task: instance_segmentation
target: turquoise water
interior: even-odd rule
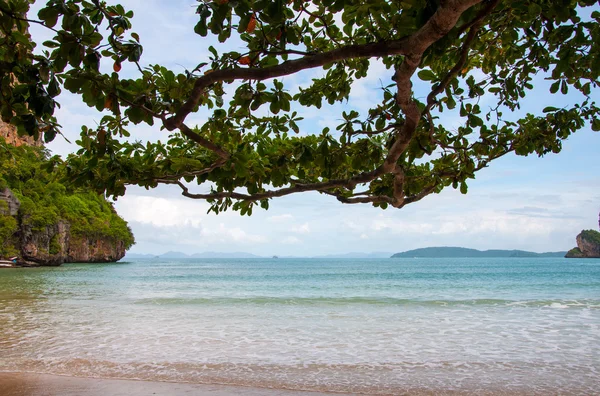
[[[0,371],[25,371],[83,376],[229,384],[294,389],[380,394],[457,392],[461,393],[594,394],[600,387],[600,260],[532,259],[438,259],[322,260],[318,259],[170,260],[162,259],[103,265],[70,264],[57,268],[0,270]]]

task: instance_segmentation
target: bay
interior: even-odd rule
[[[564,394],[593,394],[600,383],[600,260],[544,258],[450,259],[139,259],[124,263],[100,265],[70,264],[55,268],[0,270],[0,371],[20,371],[79,376],[238,385],[303,390],[389,394],[424,392]]]

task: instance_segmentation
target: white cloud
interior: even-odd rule
[[[349,102],[351,106],[362,112],[364,112],[371,108],[376,104],[381,102],[383,97],[383,92],[381,87],[386,85],[390,82],[393,75],[393,71],[387,69],[381,61],[376,59],[371,59],[369,66],[369,70],[367,77],[354,81],[349,98]]]
[[[182,199],[164,198],[160,198],[149,196],[127,195],[117,201],[116,206],[120,212],[125,213],[128,220],[159,227],[188,226],[199,227],[208,208],[207,203]]]
[[[267,217],[267,220],[271,222],[276,223],[286,222],[293,219],[294,217],[293,215],[289,214],[285,213],[287,214],[277,215]]]
[[[298,226],[292,227],[292,231],[296,233],[303,234],[307,234],[311,232],[311,231],[310,227],[308,223],[304,223],[304,224]]]
[[[285,237],[281,242],[284,244],[290,245],[299,244],[302,242],[300,239],[294,236],[287,236],[289,237]]]
[[[343,224],[348,229],[356,231],[360,231],[364,228],[360,226],[353,221],[347,220],[345,220]]]
[[[202,237],[205,237],[216,240],[222,243],[226,243],[230,241],[244,243],[242,244],[255,243],[265,243],[269,241],[267,237],[254,232],[247,232],[239,227],[228,228],[224,223],[220,223],[217,228],[203,228],[202,233]]]

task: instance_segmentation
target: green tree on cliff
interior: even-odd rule
[[[25,227],[34,231],[41,231],[62,221],[68,222],[70,235],[75,239],[81,237],[102,238],[114,243],[122,243],[126,250],[136,243],[127,222],[118,216],[111,203],[93,191],[83,188],[75,188],[57,181],[55,175],[48,173],[47,151],[43,148],[24,145],[18,147],[8,144],[0,136],[0,190],[9,189],[19,201],[20,206],[18,215],[12,216],[8,212],[6,203],[0,200],[0,258],[19,254],[15,246],[15,232]]]
[[[224,44],[235,35],[246,44],[242,52],[212,49],[208,60],[199,58],[196,68],[178,74],[160,65],[143,65],[141,40],[132,27],[133,13],[120,5],[110,5],[98,0],[51,0],[35,15],[28,15],[28,0],[0,0],[1,118],[18,126],[20,133],[54,139],[60,129],[53,115],[57,96],[63,89],[80,95],[82,101],[99,111],[108,110],[98,126],[82,128],[79,152],[66,160],[67,175],[75,182],[115,196],[124,194],[127,185],[154,187],[161,183],[178,185],[186,197],[209,200],[215,212],[231,208],[250,214],[255,203],[267,208],[271,198],[312,190],[330,195],[345,203],[370,203],[376,206],[401,208],[451,185],[466,194],[468,180],[492,161],[508,153],[541,155],[561,151],[561,141],[587,125],[600,131],[600,120],[592,95],[597,90],[600,67],[600,12],[593,10],[596,1],[552,0],[430,0],[426,1],[354,0],[287,1],[279,0],[235,0],[197,1],[197,24],[189,29],[202,37],[212,35]],[[302,109],[347,101],[354,80],[364,78],[377,58],[386,66],[393,83],[382,87],[381,101],[365,112],[342,112],[337,130],[302,130]],[[538,74],[548,79],[548,96],[569,94],[574,103],[513,119],[509,113],[520,108],[534,88],[531,80]],[[174,132],[167,143],[128,142],[128,126],[141,123]],[[310,69],[323,69],[323,75],[292,94],[280,78]],[[26,30],[34,22],[55,31],[54,39],[41,43],[45,50],[32,57],[33,44]],[[188,118],[202,107],[212,110],[210,118],[202,125],[191,125]],[[452,131],[439,122],[441,113],[459,116],[463,125]],[[118,76],[123,62],[135,63],[140,71],[136,79]],[[412,87],[418,79],[429,86],[427,95],[417,97]],[[193,193],[191,183],[210,186],[209,193]],[[99,64],[111,62],[114,72],[100,73]],[[494,102],[488,109],[478,103],[485,96]]]

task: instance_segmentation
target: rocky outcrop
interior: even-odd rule
[[[115,228],[111,228],[112,232],[100,231],[94,227],[82,228],[77,219],[70,211],[71,216],[66,216],[55,207],[49,209],[51,213],[56,213],[49,220],[39,221],[40,213],[44,220],[44,212],[49,212],[46,206],[41,206],[43,201],[39,197],[45,194],[47,179],[37,180],[39,188],[33,195],[23,195],[21,203],[10,187],[21,195],[23,191],[17,186],[8,183],[11,179],[0,173],[0,259],[18,254],[21,265],[35,265],[56,266],[66,262],[96,263],[115,262],[124,257],[127,247],[133,243],[133,237],[125,222],[119,217],[111,206],[88,216],[96,216],[109,210],[113,211],[114,217],[109,216],[100,222],[109,228],[115,225],[114,218],[120,221]],[[12,156],[28,166],[34,166],[44,161],[38,150],[22,147],[18,152],[35,153],[24,160],[9,146],[42,146],[42,141],[28,136],[20,137],[17,132],[17,128],[0,120],[0,143],[8,142],[2,161]],[[102,202],[95,202],[94,199],[88,200],[84,197],[83,201],[85,205],[102,206]],[[82,215],[83,224],[98,218],[87,219]],[[129,233],[123,232],[122,227],[126,227]],[[34,216],[37,208],[38,221]],[[124,237],[128,242],[117,240]],[[34,228],[33,223],[38,224]]]
[[[66,253],[70,242],[70,224],[61,221],[54,225],[46,227],[40,230],[35,230],[27,226],[21,226],[18,233],[19,237],[18,245],[21,251],[21,255],[24,260],[47,266],[57,266],[65,262]]]
[[[64,262],[91,263],[100,263],[115,262],[123,258],[126,252],[125,244],[121,241],[110,241],[105,238],[83,238],[73,238],[70,242],[67,256]]]
[[[21,252],[24,260],[46,266],[56,266],[66,263],[101,263],[116,262],[125,256],[126,249],[122,241],[114,241],[101,237],[88,236],[84,237],[71,235],[70,224],[62,221],[55,225],[41,230],[32,230],[26,226],[19,231]]]
[[[101,237],[88,236],[84,237],[72,235],[70,231],[70,223],[61,221],[55,225],[39,230],[33,230],[27,227],[22,227],[18,233],[22,258],[27,261],[46,266],[56,266],[66,263],[99,263],[116,262],[125,256],[126,249],[122,241],[114,241]]]
[[[0,194],[0,200],[6,204],[0,206],[0,214],[13,216],[17,219],[18,229],[14,236],[14,244],[16,249],[20,251],[20,259],[22,263],[30,265],[35,264],[43,266],[56,266],[66,263],[98,263],[115,262],[123,258],[126,252],[125,244],[121,241],[115,241],[105,237],[92,235],[84,236],[72,234],[69,222],[65,221],[60,221],[56,224],[42,228],[32,228],[19,213],[20,202],[9,189],[1,189]]]
[[[577,247],[571,250],[567,253],[565,257],[570,258],[600,258],[600,232],[592,230],[584,230],[578,235],[576,239],[577,243]]]

